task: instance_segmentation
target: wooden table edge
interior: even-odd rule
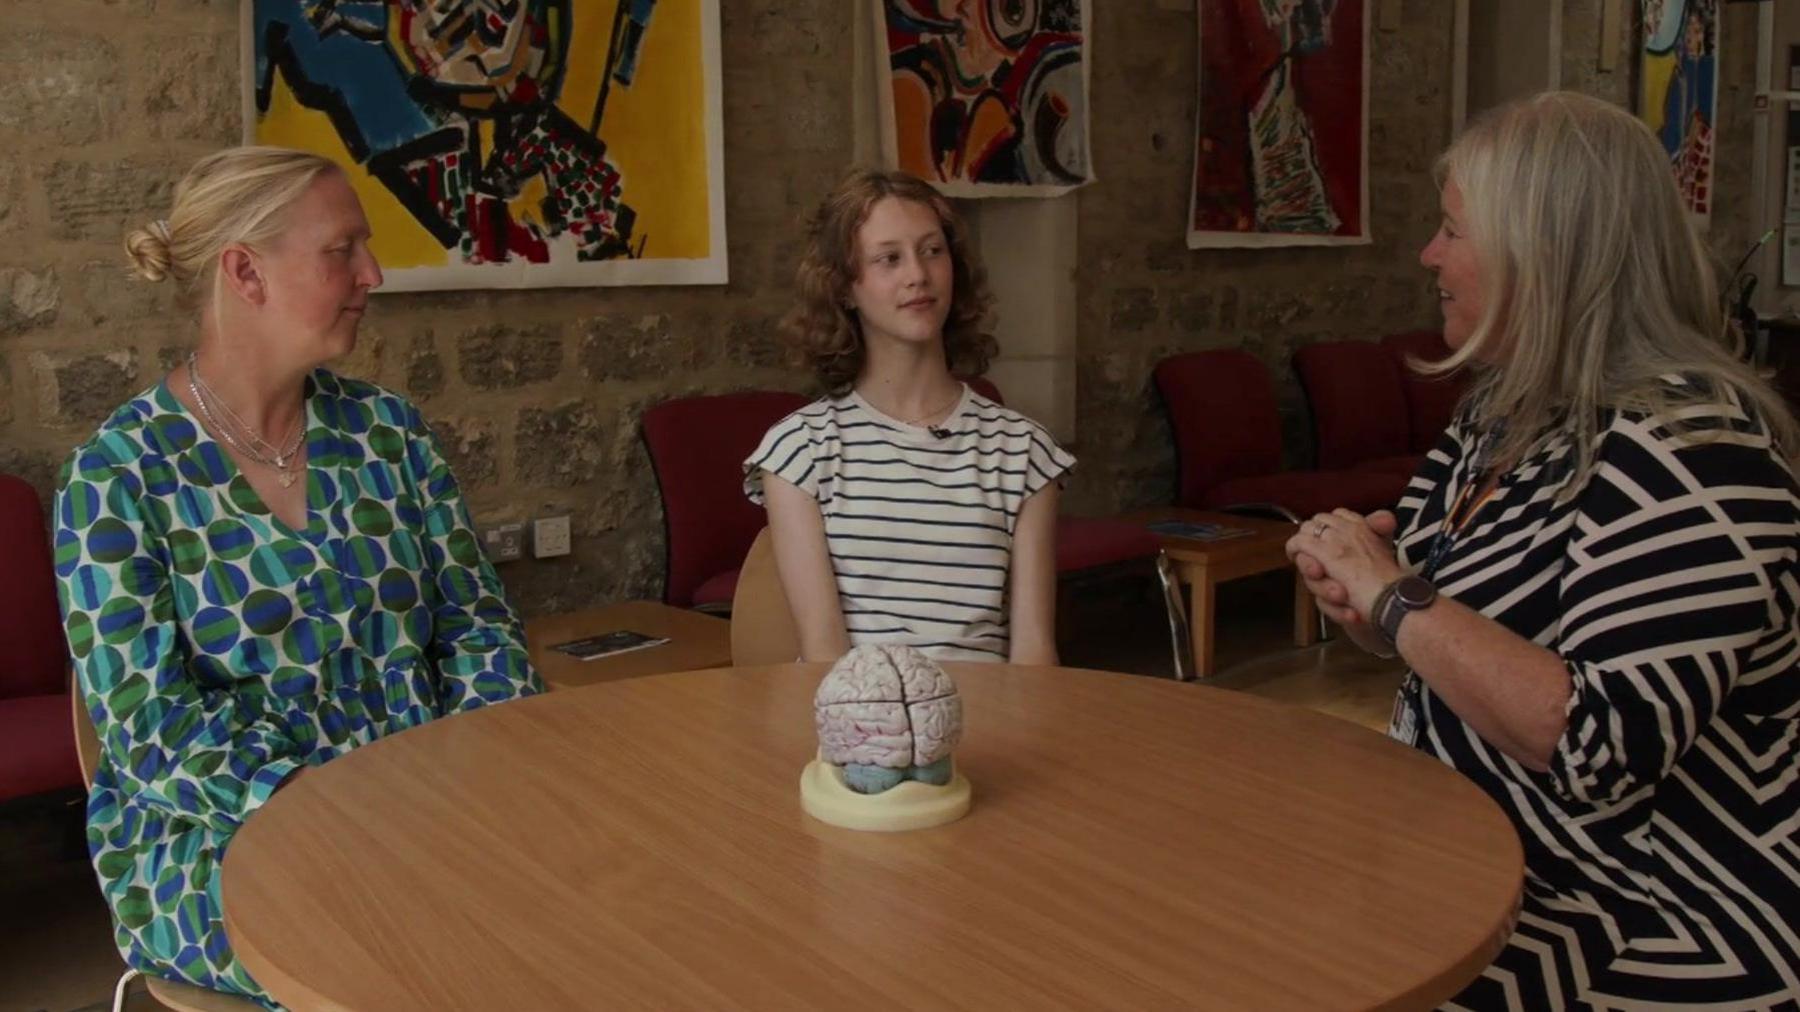
[[[1480,944],[1455,963],[1414,986],[1372,1007],[1384,1010],[1434,1009],[1457,994],[1478,978],[1505,947],[1516,928],[1524,894],[1523,847],[1516,835],[1507,836],[1514,863],[1521,869],[1509,908],[1485,934]],[[255,945],[243,940],[228,900],[227,861],[219,861],[221,920],[234,953],[264,991],[274,996],[276,989],[302,998],[283,997],[276,999],[291,1007],[328,1012],[367,1012],[334,999],[277,968],[277,964]],[[1055,666],[1059,672],[1116,678],[1138,678],[1229,694],[1236,700],[1258,708],[1295,710],[1391,741],[1388,736],[1341,717],[1289,703],[1236,692],[1220,687],[1102,669]],[[822,674],[832,666],[824,662],[789,662],[726,668],[698,668],[666,675],[715,675],[725,669],[751,677],[794,669],[809,669]],[[559,699],[584,690],[603,690],[617,683],[601,682],[561,691]],[[945,662],[952,669],[981,667],[983,662]],[[533,699],[551,699],[553,694],[544,693],[511,702],[530,705]],[[360,751],[389,739],[384,737],[352,751]],[[472,716],[481,710],[452,716]]]
[[[237,928],[226,894],[229,883],[224,877],[224,861],[219,864],[221,918],[229,945],[238,960],[264,992],[274,997],[277,991],[287,994],[304,996],[299,1002],[290,997],[275,999],[290,1008],[303,1008],[311,1012],[364,1012],[330,998],[296,978],[279,970],[278,965],[253,944],[246,942]]]
[[[1522,875],[1510,909],[1489,933],[1485,942],[1463,960],[1377,1008],[1388,1010],[1436,1009],[1458,994],[1481,976],[1505,948],[1516,928],[1524,894],[1524,880]]]

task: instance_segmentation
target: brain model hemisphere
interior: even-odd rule
[[[855,648],[840,659],[819,686],[815,698],[815,716],[822,760],[843,767],[845,785],[862,794],[880,793],[908,779],[940,785],[950,782],[951,754],[961,737],[962,707],[955,685],[944,671],[918,650],[907,646],[870,644]]]

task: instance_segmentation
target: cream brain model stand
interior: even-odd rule
[[[815,695],[815,718],[819,741],[818,756],[802,771],[801,798],[805,812],[826,823],[855,830],[894,831],[928,828],[956,820],[969,810],[972,792],[969,782],[956,770],[952,753],[961,738],[963,708],[955,684],[940,667],[912,646],[871,644],[857,647],[840,659],[822,681]]]

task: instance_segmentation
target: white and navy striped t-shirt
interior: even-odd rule
[[[1076,462],[1039,424],[964,387],[963,398],[948,418],[934,429],[904,423],[880,413],[855,393],[816,401],[772,426],[745,464],[745,494],[762,505],[764,470],[786,480],[818,500],[850,643],[905,643],[941,660],[1006,660],[1009,644],[1007,590],[1013,531],[1024,502],[1052,481],[1061,482]]]

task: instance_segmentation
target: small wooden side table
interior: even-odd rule
[[[1169,521],[1209,524],[1248,531],[1252,533],[1211,541],[1171,536],[1162,537],[1162,551],[1176,566],[1181,580],[1189,586],[1188,617],[1194,671],[1201,679],[1215,674],[1214,653],[1215,586],[1219,583],[1279,569],[1292,569],[1283,546],[1296,531],[1298,525],[1284,521],[1168,506],[1129,513],[1124,519],[1147,524]],[[1294,639],[1297,647],[1311,646],[1319,640],[1317,605],[1296,570],[1294,577]]]
[[[629,601],[581,611],[527,619],[526,636],[531,660],[550,689],[564,689],[640,676],[730,666],[730,623],[724,619],[652,601]],[[552,649],[553,645],[617,630],[630,630],[671,641],[665,644],[584,661]]]

